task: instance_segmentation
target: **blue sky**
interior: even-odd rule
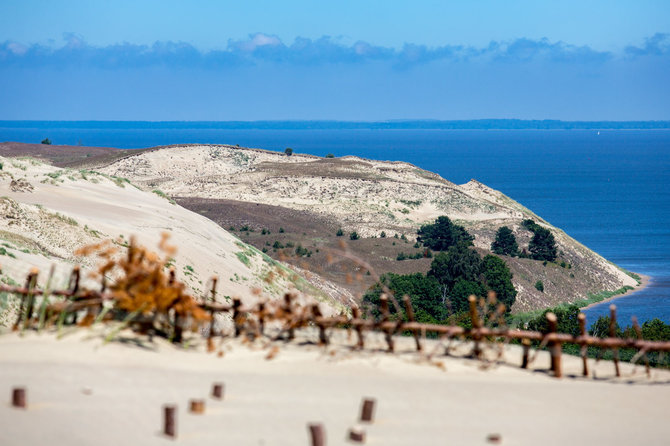
[[[17,1],[0,2],[0,119],[236,120],[279,119],[335,119],[346,120],[510,118],[588,120],[670,119],[670,2],[662,1],[404,1],[165,1]]]

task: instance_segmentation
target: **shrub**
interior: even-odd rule
[[[401,261],[407,259],[407,255],[403,252],[400,252],[397,256],[396,260]]]
[[[351,232],[349,237],[351,241],[352,240],[358,240],[360,237],[357,233],[356,231],[352,232]]]
[[[51,145],[52,143],[52,142],[49,138],[45,138],[45,139],[41,141],[41,144],[47,145]]]
[[[539,280],[535,283],[535,287],[538,291],[543,292],[544,292],[544,286],[542,281],[540,280]]]
[[[283,249],[284,247],[284,245],[278,241],[275,241],[273,245],[271,246],[275,249]]]
[[[280,227],[279,229],[279,233],[284,233],[285,231],[283,227]]]
[[[334,158],[334,154],[330,153],[329,152],[326,156],[326,158]]]
[[[337,230],[336,235],[338,237],[340,237],[344,235],[344,233],[342,229],[343,228],[341,228]]]
[[[471,245],[474,237],[467,232],[464,227],[453,224],[449,218],[445,216],[441,216],[432,224],[422,225],[418,232],[418,236],[417,240],[427,247],[439,251],[444,251],[457,244]]]
[[[291,156],[293,152],[293,149],[291,148],[287,148],[285,149],[285,153],[287,156]]]
[[[380,235],[381,238],[386,238],[386,234],[385,231],[382,231]]]
[[[502,226],[497,230],[496,237],[491,246],[491,250],[496,254],[514,256],[518,255],[518,245],[515,237],[511,229],[506,226]]]

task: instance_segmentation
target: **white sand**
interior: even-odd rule
[[[365,427],[370,445],[469,445],[486,444],[486,435],[499,432],[505,445],[528,445],[667,444],[666,420],[670,402],[670,373],[656,370],[649,382],[639,368],[631,379],[632,367],[623,364],[624,379],[613,379],[612,363],[600,362],[597,376],[611,379],[551,378],[541,371],[549,361],[542,353],[533,365],[539,370],[525,371],[518,368],[520,350],[511,347],[505,354],[508,364],[481,371],[479,362],[457,358],[439,357],[446,370],[421,362],[415,354],[390,355],[380,352],[351,353],[343,347],[324,349],[315,346],[281,345],[279,353],[273,360],[265,359],[269,349],[252,349],[229,340],[223,358],[197,349],[188,352],[158,341],[146,348],[115,342],[103,346],[89,331],[79,331],[58,341],[50,334],[28,334],[22,339],[16,334],[0,336],[0,391],[8,402],[12,386],[27,386],[29,409],[15,410],[6,403],[0,405],[0,445],[66,444],[70,445],[171,444],[161,433],[162,405],[170,402],[178,405],[176,445],[308,445],[307,423],[317,421],[325,425],[329,445],[345,444],[346,431],[356,423],[362,396],[377,398],[376,422]],[[199,417],[185,412],[190,398],[206,398],[207,412]],[[219,402],[207,397],[213,382],[225,382],[225,400]],[[564,356],[565,375],[580,374],[580,359]],[[402,339],[400,348],[411,348],[412,339]]]

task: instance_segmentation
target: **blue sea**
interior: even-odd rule
[[[224,126],[182,123],[107,124],[103,123],[0,123],[0,141],[38,142],[47,137],[57,144],[136,148],[183,143],[205,143],[228,144],[282,151],[289,146],[297,153],[351,155],[374,159],[407,161],[459,184],[474,178],[510,196],[604,257],[629,270],[651,276],[652,282],[646,289],[616,300],[620,323],[629,325],[632,314],[642,321],[654,318],[670,323],[670,130],[480,130],[336,128],[318,129],[302,128],[228,128]],[[608,303],[585,310],[590,322],[608,313]]]

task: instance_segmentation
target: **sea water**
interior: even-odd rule
[[[233,129],[198,123],[110,123],[6,123],[0,123],[0,141],[38,142],[47,137],[57,144],[135,148],[184,143],[228,144],[282,151],[289,146],[297,153],[347,155],[383,160],[402,160],[434,172],[455,183],[462,184],[474,178],[518,201],[599,254],[628,270],[652,276],[651,283],[646,289],[616,300],[620,322],[626,325],[634,314],[642,321],[657,317],[670,324],[670,130],[399,130],[377,129]],[[608,313],[608,302],[585,310],[589,321]]]

